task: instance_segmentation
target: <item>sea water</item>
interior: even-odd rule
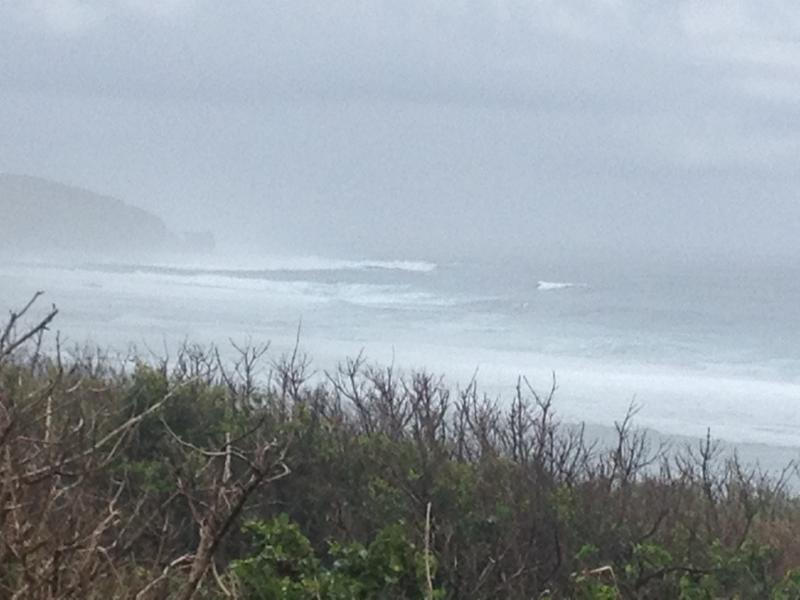
[[[520,260],[392,261],[250,256],[242,260],[161,261],[152,263],[79,263],[75,264],[0,262],[0,309],[21,306],[36,289],[47,291],[43,303],[52,302],[61,310],[56,323],[64,344],[90,344],[123,351],[134,345],[141,351],[162,355],[184,341],[225,345],[230,341],[272,342],[273,356],[290,350],[298,336],[318,372],[333,368],[337,362],[362,351],[370,360],[408,370],[422,368],[443,374],[455,386],[476,377],[484,390],[502,397],[511,394],[519,376],[526,376],[534,387],[547,390],[554,372],[558,383],[556,407],[563,420],[605,427],[622,418],[632,402],[638,405],[637,424],[669,436],[703,436],[709,427],[715,437],[740,445],[772,449],[770,456],[788,457],[800,443],[800,277],[792,266],[673,265],[656,269],[617,264],[552,265]]]

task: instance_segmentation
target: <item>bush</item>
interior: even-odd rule
[[[331,542],[325,559],[317,559],[310,543],[296,524],[290,522],[285,514],[268,522],[256,521],[248,523],[244,530],[250,534],[256,554],[252,556],[234,561],[230,566],[238,581],[243,598],[273,598],[277,600],[311,600],[321,598],[332,600],[347,600],[381,598],[392,599],[442,598],[442,591],[427,587],[427,568],[433,576],[435,567],[433,558],[418,550],[406,537],[404,527],[397,525],[384,528],[367,547],[357,543],[345,545]]]
[[[685,448],[655,447],[632,426],[633,411],[619,422],[614,445],[594,445],[579,428],[561,425],[553,414],[555,387],[541,395],[519,380],[516,395],[504,403],[480,394],[475,384],[455,391],[427,372],[404,374],[351,360],[323,379],[309,382],[305,357],[299,352],[275,360],[260,373],[265,347],[238,347],[239,359],[226,363],[214,348],[185,347],[171,363],[111,358],[96,352],[42,354],[40,336],[52,318],[24,327],[23,310],[0,333],[0,596],[51,600],[63,598],[279,598],[717,598],[800,599],[800,502],[786,487],[793,467],[777,478],[741,464],[735,456],[721,456],[710,436]]]

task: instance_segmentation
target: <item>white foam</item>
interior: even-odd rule
[[[376,269],[397,270],[415,272],[433,272],[438,266],[434,263],[423,261],[407,261],[401,260],[399,261],[345,261],[345,264],[351,265],[345,268],[366,269]]]
[[[375,308],[401,308],[410,309],[450,307],[457,305],[454,300],[435,295],[430,293],[414,291],[407,286],[359,284],[341,284],[337,290],[337,298],[341,300],[354,305]]]
[[[585,284],[568,282],[557,282],[543,281],[541,280],[537,282],[537,289],[541,291],[545,291],[560,290],[572,288],[583,288],[587,286]]]
[[[189,271],[230,271],[230,273],[252,271],[339,271],[386,270],[420,273],[428,273],[436,270],[437,264],[432,262],[415,260],[384,260],[362,259],[354,260],[330,258],[315,256],[272,256],[249,255],[245,257],[203,257],[199,259],[154,261],[148,265],[142,265],[143,270],[148,267],[182,269]]]
[[[44,267],[32,271],[25,268],[16,269],[20,276],[47,283],[47,287],[57,296],[67,290],[88,289],[107,296],[157,300],[163,302],[192,298],[199,305],[206,301],[227,301],[238,307],[244,300],[262,303],[271,309],[282,308],[295,308],[301,310],[305,307],[339,303],[372,308],[423,309],[451,306],[456,302],[441,296],[417,290],[406,284],[394,284],[327,282],[301,279],[289,281],[255,277],[245,277],[230,271],[212,273],[201,271],[162,272],[145,268],[119,272],[115,271],[92,273],[91,279],[86,277],[86,271],[72,268]]]

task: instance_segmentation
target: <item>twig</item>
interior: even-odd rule
[[[431,528],[431,502],[428,501],[426,511],[425,536],[425,550],[424,554],[427,586],[427,596],[428,600],[433,600],[434,596],[431,565],[431,552],[430,548]]]

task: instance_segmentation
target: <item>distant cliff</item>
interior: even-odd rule
[[[127,204],[116,198],[97,194],[90,191],[30,176],[0,174],[0,252],[2,256],[15,255],[56,255],[62,253],[92,256],[124,257],[147,255],[184,249],[183,241],[170,232],[162,220],[148,211]]]

